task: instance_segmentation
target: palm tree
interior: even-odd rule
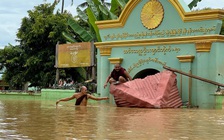
[[[85,8],[85,9],[89,6],[88,3],[89,2],[84,2],[79,5],[77,6],[80,8]],[[104,1],[106,0],[102,0],[98,1],[98,0],[96,1],[101,2],[101,4],[107,7],[110,7],[111,5],[112,4]],[[88,1],[89,0],[87,0],[87,1]],[[94,3],[95,3],[96,2],[94,2]],[[93,1],[94,1],[94,0],[93,0]]]
[[[64,0],[62,0],[62,2],[61,13],[65,12],[64,11]],[[59,0],[55,0],[55,2],[59,3],[61,1]],[[71,5],[73,5],[73,0],[71,0]]]

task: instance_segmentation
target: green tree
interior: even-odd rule
[[[34,10],[28,10],[28,17],[23,18],[21,26],[18,31],[17,36],[19,40],[21,49],[22,48],[26,56],[25,58],[26,60],[23,66],[26,68],[25,75],[26,80],[36,85],[39,85],[45,87],[50,83],[53,83],[55,75],[54,63],[55,61],[55,46],[59,40],[59,42],[66,42],[61,33],[61,31],[67,30],[66,19],[70,15],[66,14],[61,14],[57,12],[54,15],[54,11],[56,3],[51,4],[53,5],[47,4],[43,4],[36,6]]]
[[[96,21],[105,20],[117,19],[123,9],[128,1],[129,0],[111,0],[111,3],[108,3],[103,0],[85,0],[87,1],[81,4],[76,8],[78,15],[75,19],[73,18],[69,18],[68,21],[68,26],[69,24],[71,30],[68,32],[63,32],[63,34],[67,39],[70,42],[77,42],[82,41],[86,42],[92,40],[100,42],[101,40],[100,33],[99,35],[99,30],[95,23]],[[78,24],[81,20],[82,22],[80,23],[86,23],[87,26],[84,28]]]
[[[25,82],[25,76],[23,71],[25,71],[25,69],[23,66],[23,65],[25,61],[24,57],[24,53],[22,49],[18,46],[13,46],[9,44],[8,46],[5,46],[5,48],[1,50],[0,51],[0,55],[1,69],[6,68],[6,70],[4,74],[3,75],[3,79],[10,85],[10,89],[21,89],[23,85]]]
[[[118,18],[119,16],[127,3],[128,3],[129,0],[111,0],[111,6],[110,10],[113,14],[114,13]]]
[[[21,26],[18,31],[17,36],[20,45],[16,46],[11,45],[0,51],[0,59],[1,67],[5,67],[6,71],[3,77],[5,81],[9,83],[12,88],[21,88],[26,82],[30,82],[35,85],[43,87],[47,87],[50,83],[54,83],[56,72],[54,67],[55,61],[55,48],[58,41],[61,43],[65,43],[66,41],[62,34],[62,31],[68,31],[67,20],[70,15],[65,12],[62,14],[58,12],[54,13],[54,10],[57,3],[50,4],[42,4],[34,7],[34,10],[28,10],[28,17],[24,17],[22,20]],[[71,69],[64,69],[60,71],[61,75],[65,77],[70,74],[65,71],[71,72]],[[81,77],[78,75],[73,75],[73,77]]]

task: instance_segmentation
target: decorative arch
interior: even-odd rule
[[[142,70],[136,74],[133,78],[134,79],[141,78],[142,79],[146,77],[146,76],[153,75],[160,72],[160,71],[157,70],[152,68],[150,68]]]
[[[224,17],[224,10],[217,10],[219,9],[213,10],[209,10],[190,12],[185,12],[185,11],[178,0],[169,0],[169,1],[175,8],[178,12],[181,18],[184,22],[196,21],[205,20],[223,19]],[[97,25],[99,29],[103,29],[112,28],[123,27],[125,24],[129,16],[132,11],[142,0],[130,0],[125,7],[121,14],[119,18],[115,20],[97,21],[96,24]]]

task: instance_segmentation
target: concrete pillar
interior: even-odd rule
[[[197,64],[196,75],[203,78],[208,79],[210,79],[210,72],[209,61],[210,63],[209,57],[211,49],[212,42],[208,41],[199,41],[195,43],[195,47],[197,52]],[[214,101],[214,97],[208,94],[212,94],[210,92],[210,88],[212,85],[208,83],[202,81],[198,81],[196,82],[195,83],[196,88],[195,92],[196,96],[195,95],[196,104],[201,108],[207,108],[212,105]],[[201,95],[202,94],[204,95]]]
[[[213,93],[209,93],[209,89],[211,85],[212,84],[208,83],[198,80],[196,83],[196,99],[197,103],[200,108],[207,108],[210,101],[210,99],[209,98],[213,96],[208,95]],[[197,53],[197,68],[196,75],[203,78],[207,79],[211,79],[209,77],[210,73],[209,70],[210,72],[209,63],[208,65],[209,59],[209,54],[204,52],[205,53],[200,52],[202,53]],[[203,92],[203,96],[202,94]]]
[[[108,87],[109,87],[108,85],[107,88],[104,89],[104,87],[103,87],[107,77],[109,76],[110,72],[110,64],[108,59],[111,54],[111,48],[109,47],[98,47],[98,54],[97,71],[97,92],[100,93],[101,98],[102,97],[106,96],[109,97],[109,91]]]
[[[108,58],[108,56],[101,56],[101,65],[100,72],[101,70],[100,76],[101,80],[100,78],[101,83],[99,88],[100,90],[101,96],[108,96],[109,98],[109,84],[104,90],[104,86],[103,88],[105,81],[106,83],[106,78],[109,76],[110,72],[110,66]]]
[[[192,78],[187,76],[181,75],[180,76],[180,83],[181,81],[180,87],[181,85],[180,90],[180,95],[182,99],[183,102],[186,103],[188,104],[186,105],[192,106]],[[190,55],[183,55],[181,56],[177,56],[177,57],[181,63],[180,64],[181,71],[186,72],[184,73],[192,74],[192,63],[194,59],[194,56]]]

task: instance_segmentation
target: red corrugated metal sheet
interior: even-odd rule
[[[182,101],[179,95],[178,89],[176,83],[176,74],[170,71],[165,70],[165,71],[156,74],[151,76],[147,76],[146,78],[142,79],[137,79],[124,83],[117,85],[110,84],[110,93],[114,96],[117,106],[122,107],[137,107],[158,108],[177,108],[181,106],[182,105]]]

